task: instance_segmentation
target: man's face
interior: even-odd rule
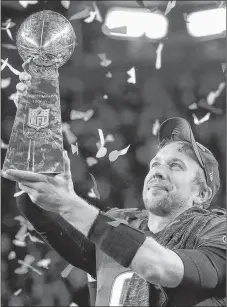
[[[192,206],[195,198],[199,192],[199,187],[194,182],[195,177],[200,168],[199,164],[183,152],[181,152],[182,144],[178,142],[175,142],[164,146],[150,162],[150,168],[144,182],[143,194],[143,198],[146,209],[150,212],[160,216],[164,216],[176,212],[180,209],[186,210]]]

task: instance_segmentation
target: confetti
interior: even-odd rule
[[[105,67],[109,66],[112,62],[112,60],[108,59],[105,53],[100,53],[102,54],[98,54],[98,55],[101,60],[100,65],[104,67]]]
[[[78,306],[79,307],[76,303],[72,302],[69,306],[71,307],[72,306]]]
[[[198,106],[209,111],[214,114],[219,115],[223,114],[223,110],[219,108],[214,107],[208,104],[207,103],[205,99],[201,99],[198,104]]]
[[[223,74],[226,70],[226,63],[221,63]]]
[[[105,100],[108,99],[108,95],[104,95],[103,97]]]
[[[92,109],[90,109],[85,112],[75,110],[71,110],[70,114],[70,118],[71,120],[82,119],[85,121],[88,121],[93,116],[94,112],[94,110]]]
[[[25,247],[26,245],[27,244],[23,241],[20,241],[15,239],[11,241],[13,242],[12,243],[16,246],[21,247]]]
[[[93,182],[93,186],[91,192],[93,192],[95,196],[99,199],[100,199],[100,194],[99,194],[97,185],[96,181],[94,177],[91,173],[89,173],[91,177]]]
[[[92,166],[98,163],[97,159],[96,159],[93,157],[88,157],[87,156],[86,161],[88,165],[88,166]]]
[[[155,137],[158,133],[158,131],[160,127],[160,124],[159,119],[156,119],[155,122],[152,127],[152,133]]]
[[[115,141],[115,139],[112,134],[108,134],[105,139],[104,142],[106,143],[107,142],[111,142]]]
[[[127,71],[127,73],[129,76],[128,80],[126,81],[129,83],[135,84],[136,82],[136,80],[135,67],[132,67],[131,69]]]
[[[176,0],[172,0],[174,1],[168,1],[168,2],[164,15],[170,14],[168,13],[174,8],[176,4]]]
[[[3,61],[3,64],[1,66],[1,71],[5,68],[8,62],[8,57],[6,60],[1,60],[1,63]]]
[[[105,75],[107,78],[112,78],[112,74],[113,73],[109,72]]]
[[[42,272],[38,270],[32,266],[27,262],[20,260],[18,260],[18,263],[22,265],[22,267],[18,268],[14,271],[17,274],[26,274],[28,271],[27,267],[28,268],[29,268],[35,272],[40,275],[42,275]]]
[[[6,88],[10,85],[11,81],[11,77],[7,77],[9,78],[1,79],[1,87],[2,89]]]
[[[129,144],[129,146],[119,151],[117,150],[112,151],[109,155],[109,159],[112,163],[113,162],[121,155],[125,155],[127,152],[130,146]]]
[[[218,98],[225,87],[225,83],[223,82],[221,83],[220,83],[216,91],[212,91],[208,94],[207,99],[207,104],[209,105],[213,105],[216,99]]]
[[[69,20],[76,20],[85,18],[89,16],[90,12],[91,11],[87,8],[85,8],[79,12],[76,13],[69,18]]]
[[[30,4],[33,5],[38,3],[38,0],[29,0],[31,1],[27,0],[20,0],[19,3],[19,4],[25,8]]]
[[[8,259],[11,260],[12,260],[16,258],[16,254],[15,251],[11,251],[8,256]]]
[[[44,242],[36,237],[31,235],[28,231],[27,235],[30,239],[31,241],[36,243],[40,243],[44,244]]]
[[[61,2],[62,6],[66,9],[68,9],[70,5],[70,1],[68,0],[69,1],[65,0],[62,0]]]
[[[65,278],[69,275],[73,268],[74,267],[70,264],[61,272],[61,276],[64,278]]]
[[[100,147],[97,153],[96,154],[96,158],[101,158],[105,156],[107,152],[107,148],[103,145],[105,145],[105,141],[102,129],[98,129],[98,131],[100,139]]]
[[[158,47],[156,51],[156,63],[155,65],[156,69],[160,69],[161,67],[161,62],[162,56],[161,58],[163,47],[164,46],[163,43],[159,43]]]
[[[15,296],[19,295],[22,291],[22,288],[21,288],[16,291],[14,293]]]
[[[78,153],[76,154],[79,155],[78,143],[76,141],[76,145],[72,144],[71,145],[72,154]]]
[[[2,44],[2,48],[3,47],[7,49],[14,49],[14,50],[18,48],[14,45],[12,44]]]
[[[8,144],[5,144],[1,138],[1,149],[7,149],[8,148]]]
[[[193,113],[192,115],[194,120],[194,124],[199,125],[209,120],[210,116],[210,112],[208,113],[203,117],[200,119],[198,119],[196,115]]]
[[[24,193],[27,193],[24,191],[20,191],[15,193],[14,194],[13,196],[15,197],[18,197]]]
[[[95,193],[93,188],[90,188],[92,189],[88,192],[88,196],[92,198],[98,198]]]
[[[2,24],[2,26],[5,26],[7,28],[11,28],[15,26],[17,24],[13,22],[12,21],[11,19],[7,19],[5,23],[4,21]]]
[[[71,144],[76,143],[74,142],[78,139],[77,138],[73,133],[71,130],[70,124],[66,123],[62,123],[62,130],[65,134],[67,140],[69,144]]]
[[[21,72],[14,68],[13,68],[7,61],[6,66],[8,66],[11,71],[16,75],[20,75],[21,73]],[[5,61],[1,59],[1,62],[3,62]]]
[[[188,106],[188,109],[193,110],[198,109],[198,107],[196,103],[192,103],[192,104]]]
[[[39,267],[46,268],[44,269],[49,269],[48,265],[49,266],[51,262],[51,259],[47,258],[45,259],[41,259],[43,260],[38,261],[36,265]]]

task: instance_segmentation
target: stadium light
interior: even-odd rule
[[[217,8],[215,9],[211,9],[202,11],[194,12],[188,15],[187,18],[187,29],[190,35],[196,37],[203,37],[217,35],[222,35],[226,29],[226,8]]]
[[[149,12],[148,10],[128,8],[111,8],[106,15],[104,24],[102,28],[103,31],[106,35],[119,38],[137,38],[146,35],[148,38],[157,40],[162,38],[166,36],[168,29],[168,20],[165,16],[160,13],[156,12]],[[124,31],[121,30],[124,29]]]

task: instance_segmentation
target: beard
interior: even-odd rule
[[[151,192],[146,190],[147,191],[143,191],[143,199],[145,207],[147,211],[158,216],[167,216],[174,212],[179,210],[185,208],[185,211],[188,207],[187,205],[188,203],[188,199],[184,196],[179,193],[175,192],[170,192],[159,195],[152,195],[151,197]]]

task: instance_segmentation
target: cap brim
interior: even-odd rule
[[[159,143],[160,143],[165,140],[182,141],[190,142],[201,166],[204,168],[204,164],[199,152],[193,133],[190,125],[188,121],[182,118],[178,117],[174,117],[169,119],[168,119],[162,123],[159,130],[158,137]]]

